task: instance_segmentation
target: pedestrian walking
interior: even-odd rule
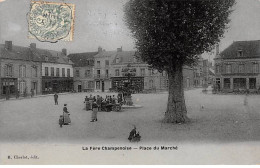
[[[58,105],[58,94],[56,93],[55,92],[54,97],[55,105]]]
[[[97,118],[98,106],[95,100],[92,105],[92,113],[91,118],[92,118],[91,122],[97,121]]]

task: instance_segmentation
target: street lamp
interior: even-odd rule
[[[131,97],[132,87],[132,77],[135,76],[136,69],[135,68],[131,68],[131,65],[129,64],[128,63],[127,67],[122,69],[122,74],[127,77],[127,82],[124,83],[124,87],[123,92],[126,103],[126,105],[132,106],[133,104]]]

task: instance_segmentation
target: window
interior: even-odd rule
[[[154,87],[153,84],[154,83],[153,80],[150,80],[149,83],[149,88],[152,89]]]
[[[224,89],[230,89],[230,78],[224,78]]]
[[[93,88],[94,86],[94,85],[93,81],[88,81],[88,88]]]
[[[80,73],[79,70],[76,70],[75,73],[76,77],[80,77]]]
[[[229,64],[227,65],[226,66],[226,73],[231,73],[231,65]]]
[[[67,69],[67,77],[70,77],[70,69]]]
[[[149,76],[152,76],[152,69],[147,70],[149,71]]]
[[[49,76],[49,74],[48,67],[45,67],[45,76]]]
[[[21,81],[19,84],[19,90],[20,94],[24,94],[25,90],[26,92],[25,88],[26,90],[26,85],[25,81]]]
[[[100,70],[97,70],[97,77],[100,78]]]
[[[8,77],[12,77],[13,75],[13,65],[7,64],[9,65],[5,65],[5,70],[4,68],[5,74],[5,76]]]
[[[97,67],[100,67],[100,61],[97,61]]]
[[[51,76],[54,76],[54,67],[51,67]]]
[[[245,65],[241,64],[239,66],[239,73],[244,73],[244,66]]]
[[[249,78],[249,89],[256,89],[256,78]]]
[[[36,66],[32,66],[32,77],[37,77],[37,67]]]
[[[253,73],[258,73],[258,64],[257,63],[253,63],[253,65],[252,70],[253,68]]]
[[[21,65],[19,68],[19,76],[22,77],[26,77],[26,66],[25,65]]]
[[[60,75],[60,69],[58,68],[56,68],[56,77],[59,77]]]
[[[119,69],[116,69],[115,72],[115,76],[119,76]]]
[[[65,68],[62,68],[62,77],[65,77]]]
[[[109,70],[107,68],[106,73],[106,78],[110,77],[109,76]]]
[[[141,69],[141,76],[145,76],[145,69]]]
[[[97,81],[96,84],[96,89],[100,89],[100,81]]]
[[[85,77],[91,77],[90,72],[90,70],[85,70]]]
[[[48,56],[45,56],[45,61],[48,61]]]
[[[116,61],[116,63],[119,63],[119,58],[117,56]]]
[[[238,57],[243,57],[243,51],[242,50],[238,50]]]
[[[105,60],[105,66],[109,66],[109,60]]]

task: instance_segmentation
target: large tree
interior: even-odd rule
[[[135,40],[137,50],[142,60],[145,61],[154,68],[168,73],[169,83],[169,92],[167,108],[165,115],[165,122],[178,123],[182,123],[188,121],[187,112],[185,103],[183,83],[183,66],[191,66],[195,63],[199,55],[207,51],[211,51],[223,36],[229,22],[229,16],[232,11],[232,7],[235,3],[235,0],[131,0],[125,4],[125,21],[131,32]]]

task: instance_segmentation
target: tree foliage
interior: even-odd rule
[[[143,61],[145,61],[153,67],[159,70],[174,71],[175,65],[191,65],[196,62],[198,56],[206,51],[211,51],[216,43],[217,44],[223,36],[229,22],[229,16],[232,11],[232,7],[235,3],[235,0],[130,0],[126,4],[124,9],[125,11],[125,21],[131,32],[135,40],[136,47]]]

